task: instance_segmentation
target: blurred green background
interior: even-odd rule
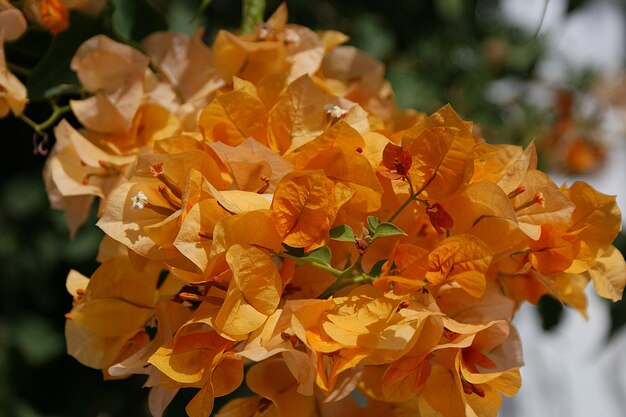
[[[95,254],[102,234],[95,226],[95,214],[71,241],[61,213],[50,210],[40,174],[46,157],[33,152],[34,145],[43,142],[43,147],[49,149],[55,138],[34,136],[32,128],[11,117],[0,120],[1,153],[0,214],[0,417],[64,416],[69,417],[116,417],[148,415],[146,404],[147,390],[140,389],[142,377],[105,383],[100,372],[85,367],[66,355],[63,332],[65,314],[71,307],[71,297],[65,291],[65,278],[70,267],[88,275],[95,269]],[[387,64],[387,77],[392,83],[400,106],[431,112],[448,102],[464,117],[479,122],[488,141],[525,144],[549,129],[552,112],[524,107],[524,116],[511,123],[509,110],[486,99],[485,91],[493,80],[512,75],[520,80],[533,80],[537,63],[546,51],[544,39],[508,24],[501,18],[499,2],[494,0],[379,1],[319,0],[288,0],[290,21],[319,29],[337,29],[351,36],[350,42]],[[58,93],[55,87],[62,83],[77,83],[67,65],[79,44],[96,33],[104,33],[118,40],[134,44],[153,31],[168,29],[190,33],[198,27],[207,27],[205,35],[208,44],[219,28],[237,29],[240,21],[240,1],[214,0],[197,19],[189,23],[202,0],[112,0],[97,19],[73,13],[69,30],[55,37],[42,30],[31,30],[19,41],[5,46],[8,60],[31,70],[30,77],[24,78],[32,100],[25,113],[33,120],[44,120],[50,111],[44,97]],[[561,308],[558,303],[544,298],[539,307],[547,330],[557,325]],[[611,306],[613,332],[626,321],[626,307],[623,302]],[[193,393],[182,393],[167,411],[168,416],[184,416],[184,406]],[[572,77],[570,89],[584,88],[589,74],[579,73]],[[572,13],[589,2],[570,1],[567,12]],[[623,253],[626,239],[621,235],[617,243]],[[268,12],[279,4],[268,0]]]

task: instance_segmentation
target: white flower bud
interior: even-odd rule
[[[148,202],[148,198],[147,197],[143,191],[139,191],[135,196],[131,197],[131,200],[132,204],[131,209],[138,210],[139,210],[143,209]]]
[[[336,105],[329,103],[328,103],[324,105],[324,109],[326,113],[330,116],[335,119],[339,119],[341,118],[348,113],[348,111]]]

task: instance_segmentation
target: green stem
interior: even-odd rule
[[[363,272],[362,265],[362,255],[359,255],[355,262],[343,271],[342,272],[340,278],[343,278],[348,276],[353,273],[352,272],[356,270],[357,272],[361,273]]]
[[[406,178],[409,188],[411,196],[412,195],[414,194],[414,187],[411,178],[410,179],[409,173],[406,174]]]
[[[421,193],[431,184],[435,177],[437,172],[435,171],[429,180],[416,192],[411,194],[407,199],[392,215],[387,221],[389,223],[393,222],[394,219],[412,202],[417,200],[421,201],[425,201],[418,198]],[[412,189],[412,184],[409,188]]]
[[[407,199],[390,217],[387,221],[387,223],[391,223],[411,202],[415,201],[415,198],[416,194],[411,194]]]
[[[35,122],[24,114],[20,114],[19,118],[31,127],[38,133],[43,133],[47,129],[57,122],[60,117],[66,113],[71,112],[71,107],[68,105],[59,107],[55,102],[51,102],[53,110],[52,114],[50,115],[48,119],[41,123],[37,123]]]
[[[545,19],[547,13],[547,9],[549,4],[549,0],[544,0],[544,2],[543,6],[540,20],[534,34],[530,40],[531,41],[533,41],[538,38]]]
[[[346,271],[342,271],[320,263],[314,262],[305,262],[312,266],[330,273],[337,277],[339,277]],[[297,257],[298,256],[293,256],[283,252],[276,253],[276,255],[283,258],[290,259],[297,261],[303,262],[303,258]]]
[[[365,275],[362,266],[362,255],[360,255],[355,262],[343,271],[340,271],[340,275],[336,278],[335,282],[322,293],[318,298],[325,299],[329,297],[334,294],[338,290],[354,284],[355,282],[355,278],[360,276]],[[355,270],[359,273],[356,275],[352,275]],[[352,279],[347,280],[345,279],[352,276]]]
[[[342,289],[353,285],[371,281],[371,277],[364,273],[362,273],[352,277],[351,279],[347,280],[339,279],[330,287],[321,294],[317,299],[326,299],[333,295],[336,292]]]
[[[241,33],[245,35],[246,34],[250,34],[254,32],[258,24],[263,21],[265,10],[265,0],[243,0],[242,17]]]
[[[352,285],[364,283],[373,281],[372,277],[364,273],[363,273],[353,277],[351,280],[345,281],[339,286],[338,290]]]
[[[28,77],[30,76],[30,70],[27,68],[7,61],[7,65],[11,72]]]
[[[322,293],[318,298],[325,299],[331,296],[338,290],[357,283],[364,282],[372,278],[364,272],[362,264],[363,255],[359,255],[355,262],[350,265],[344,270],[339,270],[327,265],[315,262],[309,262],[302,258],[282,252],[277,253],[270,250],[272,254],[284,258],[293,260],[297,262],[304,262],[314,267],[330,273],[336,277],[335,282]]]

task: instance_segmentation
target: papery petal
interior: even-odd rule
[[[414,185],[418,189],[425,187],[429,195],[435,198],[440,198],[452,194],[469,182],[473,168],[473,162],[471,158],[471,149],[474,143],[473,137],[465,124],[450,106],[446,106],[427,119],[405,132],[401,145],[413,156],[413,164],[409,172]]]
[[[623,255],[614,246],[610,246],[597,260],[597,262],[589,271],[597,293],[603,297],[615,301],[621,300],[626,280],[626,264]]]
[[[272,216],[278,231],[287,245],[294,247],[302,247],[306,250],[310,250],[320,246],[325,242],[327,232],[331,228],[339,208],[352,197],[352,191],[342,184],[335,184],[321,171],[299,171],[286,175],[278,186],[274,195],[271,208]]]
[[[444,239],[429,255],[429,270],[426,274],[426,278],[430,283],[437,285],[447,282],[455,282],[471,295],[479,298],[483,295],[486,284],[485,274],[491,262],[493,253],[485,243],[472,235],[457,235]]]

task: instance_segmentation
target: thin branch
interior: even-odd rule
[[[265,0],[243,0],[242,17],[241,34],[249,34],[254,33],[256,27],[259,23],[263,21],[265,10]]]
[[[7,65],[11,72],[27,77],[31,76],[30,75],[31,70],[25,67],[9,62],[7,62]]]
[[[37,123],[28,117],[24,114],[20,114],[19,118],[31,127],[38,133],[43,133],[47,129],[53,125],[66,113],[70,112],[72,108],[68,105],[64,106],[59,106],[55,103],[51,101],[51,104],[53,111],[49,118],[43,122]]]
[[[550,0],[544,0],[541,16],[541,17],[535,32],[532,38],[531,37],[531,41],[535,40],[539,35],[545,19],[546,13],[547,15],[547,10],[549,3]]]
[[[418,198],[421,193],[430,185],[436,176],[437,172],[436,170],[429,180],[417,191],[409,196],[405,202],[397,209],[387,221],[389,223],[393,222],[394,219],[413,201],[419,200]]]

